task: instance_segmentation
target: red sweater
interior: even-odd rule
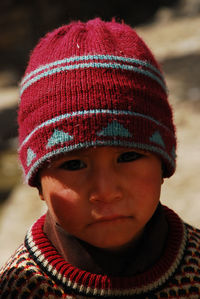
[[[161,256],[155,264],[150,268],[142,273],[134,275],[130,277],[115,277],[104,275],[91,273],[77,268],[65,261],[48,239],[43,230],[45,216],[41,217],[32,227],[28,233],[25,240],[25,244],[20,247],[6,264],[0,271],[0,298],[92,298],[139,298],[143,299],[170,298],[200,298],[200,231],[182,222],[180,218],[172,211],[165,207],[165,213],[168,224],[168,234],[165,248]]]

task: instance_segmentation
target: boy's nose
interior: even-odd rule
[[[95,172],[92,177],[90,187],[91,185],[90,196],[90,200],[91,202],[100,201],[108,203],[113,201],[120,200],[122,197],[122,191],[120,187],[118,178],[116,174],[110,171],[100,170],[102,171]]]

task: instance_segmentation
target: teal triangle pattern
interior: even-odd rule
[[[116,121],[111,122],[113,123],[108,124],[108,126],[106,127],[101,131],[96,134],[99,136],[105,136],[118,137],[116,136],[125,137],[131,137],[131,135],[129,131],[122,125]]]
[[[163,140],[159,132],[160,131],[155,131],[151,137],[150,136],[150,141],[159,145],[163,147],[164,149],[165,147],[165,145]]]
[[[49,148],[57,144],[62,143],[73,140],[73,136],[70,135],[61,130],[54,130],[54,131],[51,137],[50,137],[46,146],[46,148]]]
[[[28,148],[27,153],[27,166],[30,166],[31,163],[36,156],[36,155],[32,149],[30,148]]]

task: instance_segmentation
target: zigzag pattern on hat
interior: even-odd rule
[[[39,130],[45,127],[47,127],[53,124],[55,124],[63,120],[68,120],[69,118],[86,116],[87,115],[95,115],[93,116],[100,114],[105,114],[111,115],[122,116],[126,117],[127,116],[140,117],[142,118],[150,121],[161,127],[174,137],[174,136],[173,132],[169,130],[169,128],[150,116],[135,112],[123,110],[119,110],[99,109],[95,109],[91,110],[77,111],[74,112],[61,115],[57,116],[42,123],[33,129],[26,137],[21,144],[20,148],[19,150],[23,149],[22,148],[35,133]]]

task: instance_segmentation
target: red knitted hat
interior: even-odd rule
[[[165,169],[164,176],[168,177],[172,175],[175,169],[175,158],[176,140],[171,109],[167,99],[167,93],[165,83],[160,68],[149,49],[133,29],[126,25],[113,22],[104,22],[98,18],[85,23],[75,22],[61,27],[46,35],[39,43],[33,51],[21,85],[21,99],[18,118],[19,125],[20,157],[27,182],[32,186],[36,185],[36,175],[38,171],[48,161],[60,155],[73,150],[94,146],[123,146],[147,150],[156,154],[161,158]]]

